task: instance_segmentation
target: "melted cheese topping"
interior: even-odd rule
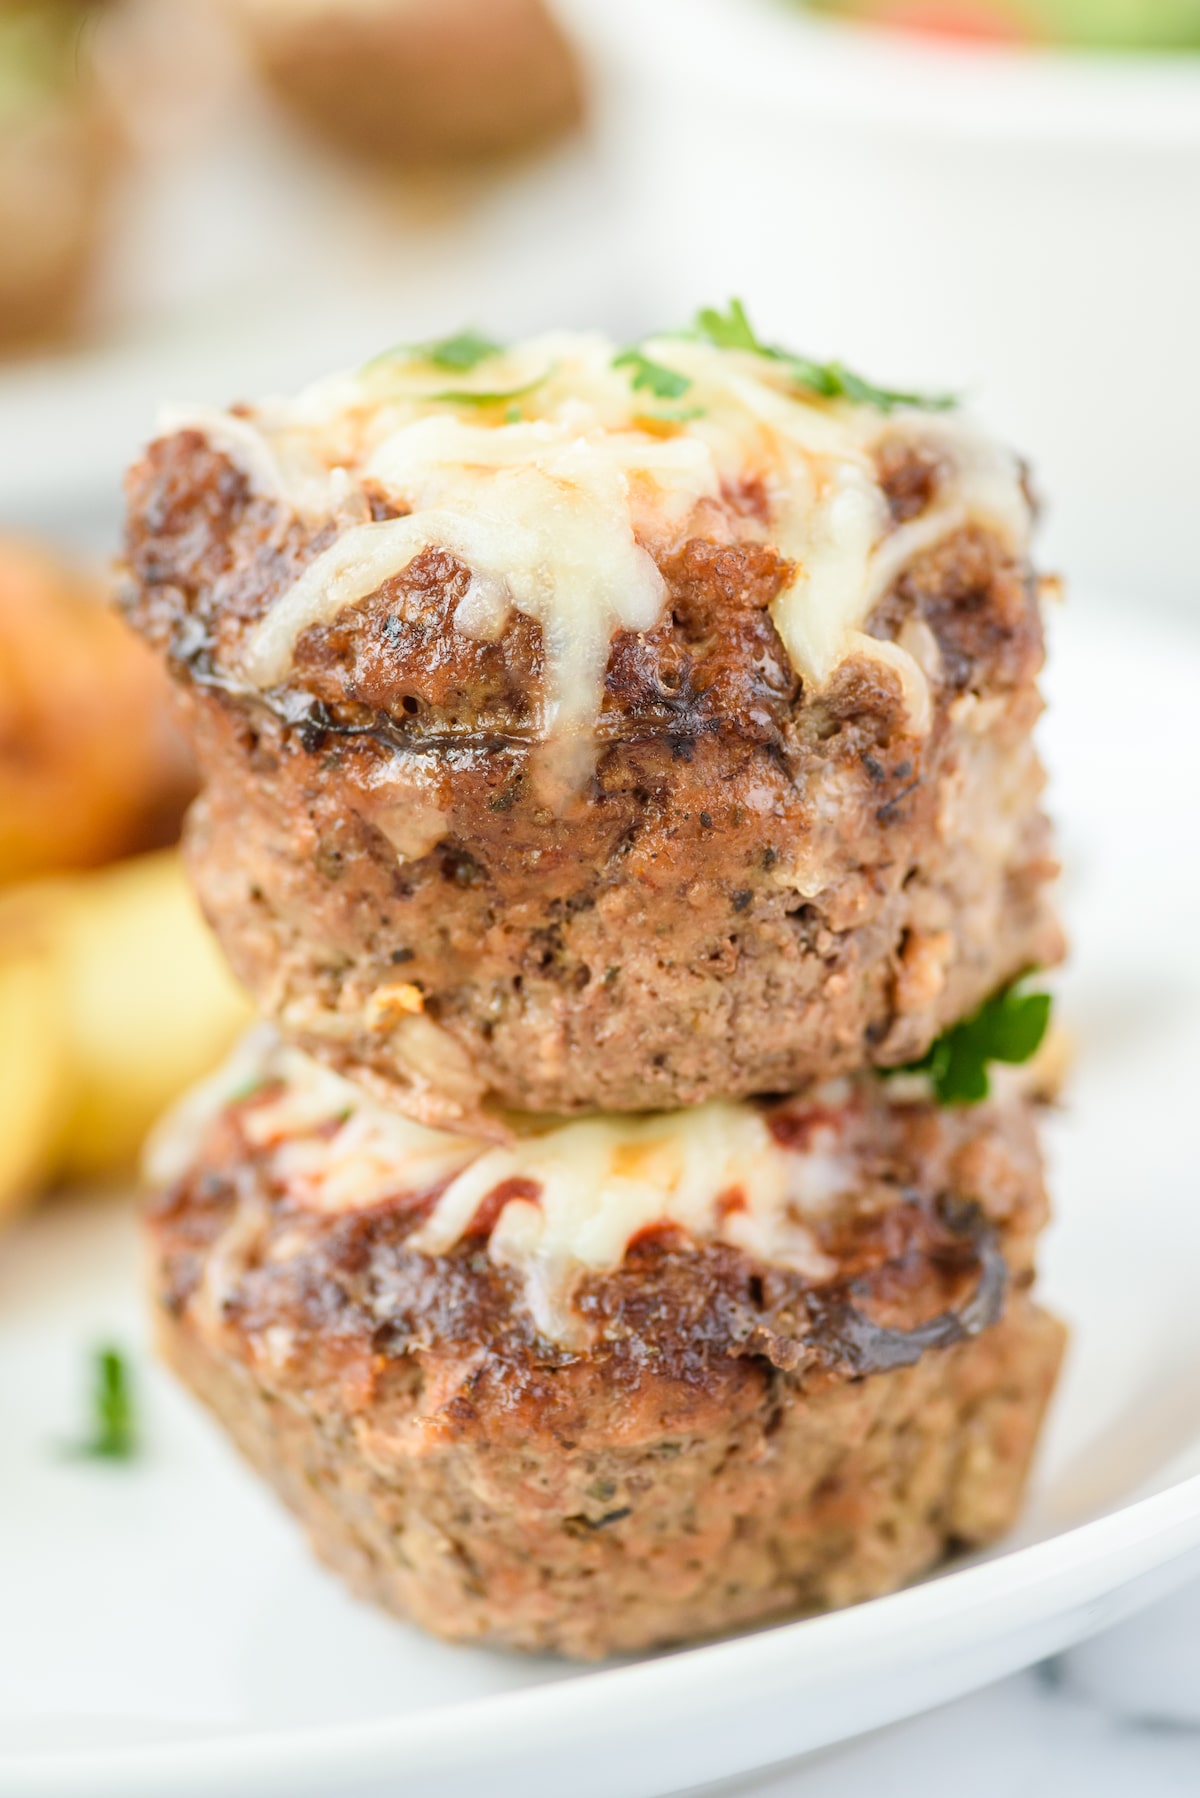
[[[514,1117],[518,1138],[505,1146],[430,1129],[384,1109],[348,1081],[259,1030],[221,1073],[190,1097],[157,1132],[146,1169],[157,1182],[178,1179],[201,1154],[205,1132],[233,1099],[242,1096],[241,1127],[295,1205],[326,1215],[366,1209],[384,1203],[429,1207],[407,1245],[430,1256],[445,1254],[468,1234],[486,1235],[490,1260],[517,1272],[536,1323],[545,1335],[571,1344],[584,1340],[585,1326],[570,1301],[580,1277],[617,1270],[634,1238],[650,1228],[673,1224],[694,1241],[724,1241],[762,1259],[820,1279],[834,1271],[819,1246],[812,1224],[862,1180],[858,1157],[849,1139],[851,1088],[847,1082],[831,1083],[814,1096],[803,1149],[783,1145],[774,1137],[761,1107],[746,1103],[712,1103],[689,1110],[653,1116],[610,1115],[552,1124]],[[263,1087],[260,1101],[245,1095],[255,1080]]]
[[[241,672],[251,689],[269,689],[287,681],[298,636],[372,593],[429,548],[447,550],[471,572],[453,627],[467,636],[494,641],[515,609],[539,622],[546,664],[538,736],[587,745],[600,705],[609,646],[617,630],[650,631],[662,615],[666,593],[653,556],[685,540],[700,505],[753,483],[766,495],[766,518],[728,520],[725,528],[769,542],[794,565],[771,613],[796,672],[819,687],[848,655],[868,653],[895,673],[918,729],[929,712],[926,672],[904,646],[868,644],[861,631],[872,609],[914,557],[973,520],[994,529],[1020,553],[1031,522],[1017,461],[960,420],[911,410],[887,417],[874,409],[797,390],[783,363],[682,338],[653,339],[643,352],[689,383],[678,404],[633,388],[629,369],[613,367],[615,347],[600,336],[555,334],[494,354],[457,378],[406,351],[312,387],[290,402],[268,402],[252,413],[175,415],[170,423],[200,429],[243,467],[254,488],[309,518],[338,521],[342,531],[278,600],[246,645]],[[902,437],[933,452],[942,473],[927,513],[896,528],[877,478],[874,452],[881,440]],[[405,515],[371,523],[363,482],[382,489]]]

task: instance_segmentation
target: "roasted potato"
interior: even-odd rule
[[[0,883],[64,869],[90,866],[173,839],[193,785],[185,750],[170,725],[167,683],[150,654],[105,604],[97,586],[25,541],[0,538]]]
[[[40,1182],[107,1175],[132,1165],[148,1127],[177,1094],[212,1067],[252,1018],[249,1004],[229,973],[200,914],[175,852],[140,857],[96,873],[23,884],[0,894],[0,1052],[5,1058],[0,1132],[0,1209]]]
[[[259,68],[275,95],[308,125],[341,149],[373,163],[416,165],[481,160],[549,140],[576,124],[582,111],[580,79],[571,47],[541,0],[225,0]]]
[[[69,1088],[69,1065],[59,997],[60,973],[52,954],[35,943],[19,952],[0,952],[0,1222],[14,1211],[52,1174]]]
[[[132,1163],[151,1124],[174,1097],[217,1062],[251,1018],[250,1007],[227,968],[174,854],[138,858],[77,883],[73,903],[65,907],[57,936],[74,1091],[58,1170],[64,1177],[91,1176]]]

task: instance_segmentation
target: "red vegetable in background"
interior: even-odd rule
[[[1027,40],[1030,35],[1021,21],[1001,5],[990,4],[988,0],[879,0],[868,8],[869,15],[879,22],[914,31],[974,40],[1010,42]]]

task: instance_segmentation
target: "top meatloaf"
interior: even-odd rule
[[[152,444],[129,478],[127,615],[169,661],[207,786],[190,820],[188,852],[202,901],[238,973],[289,1037],[427,1123],[478,1127],[501,1110],[654,1109],[798,1088],[846,1069],[907,1062],[1003,981],[1060,953],[1046,888],[1053,875],[1032,736],[1042,655],[1038,586],[1028,560],[1029,505],[1019,464],[956,419],[849,382],[859,401],[813,389],[848,385],[779,352],[663,337],[619,358],[601,338],[553,336],[503,353],[470,336],[389,357],[283,403],[187,417]]]

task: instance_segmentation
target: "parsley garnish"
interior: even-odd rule
[[[783,365],[799,385],[825,398],[843,398],[887,412],[903,406],[929,410],[947,410],[959,403],[954,395],[925,395],[881,388],[846,368],[840,361],[817,363],[759,339],[750,322],[743,303],[737,298],[729,300],[727,313],[711,308],[702,309],[695,319],[694,332],[717,348],[748,351]]]
[[[451,404],[487,406],[514,402],[527,395],[543,384],[552,372],[553,368],[547,368],[531,380],[511,389],[485,391],[469,389],[450,389],[420,396],[423,400]],[[517,422],[512,418],[508,422]]]
[[[691,379],[647,357],[637,347],[630,347],[613,358],[613,368],[631,368],[631,384],[634,390],[648,390],[659,399],[678,399],[692,386]]]
[[[734,298],[729,301],[727,316],[713,308],[700,309],[695,320],[695,331],[716,347],[723,349],[740,349],[778,359],[780,352],[760,342],[749,321],[741,299]]]
[[[469,371],[482,361],[500,352],[502,346],[474,330],[469,329],[443,339],[415,346],[414,353],[441,369],[458,372]]]
[[[1020,993],[1016,982],[990,997],[972,1016],[943,1033],[921,1059],[889,1072],[927,1074],[940,1104],[972,1104],[988,1098],[990,1088],[988,1063],[1022,1064],[1030,1060],[1045,1038],[1051,1007],[1051,996],[1044,993]]]
[[[131,1389],[124,1358],[118,1350],[109,1346],[95,1350],[93,1365],[92,1412],[92,1433],[73,1448],[71,1453],[88,1458],[118,1460],[132,1459],[138,1450]]]
[[[955,394],[926,394],[881,388],[850,370],[837,360],[821,365],[802,362],[799,358],[789,357],[789,364],[801,384],[815,386],[818,392],[831,392],[834,397],[844,397],[859,404],[869,405],[885,413],[904,407],[930,411],[953,410],[960,402]],[[811,370],[811,377],[801,370]]]
[[[489,357],[500,353],[503,347],[474,330],[469,329],[443,339],[417,343],[405,343],[394,345],[370,359],[364,366],[365,372],[381,368],[398,360],[424,362],[442,370],[458,373],[468,372]]]

